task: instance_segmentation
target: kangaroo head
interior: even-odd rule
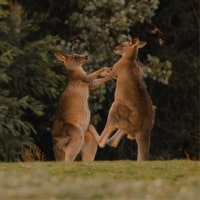
[[[55,55],[58,60],[63,62],[67,70],[68,69],[74,69],[74,67],[80,66],[85,63],[87,62],[88,58],[88,56],[86,55],[75,54],[71,54],[71,55],[66,53],[60,52],[56,52]]]
[[[121,43],[120,45],[115,48],[114,53],[119,55],[123,55],[124,54],[130,49],[136,48],[136,49],[144,47],[147,43],[146,41],[139,41],[139,39],[137,38],[136,38],[132,39],[132,40]]]

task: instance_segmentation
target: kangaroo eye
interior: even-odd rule
[[[74,59],[78,59],[78,56],[76,55],[73,56]]]

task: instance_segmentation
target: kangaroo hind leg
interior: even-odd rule
[[[81,128],[73,126],[73,125],[68,126],[67,124],[66,130],[69,135],[70,139],[67,145],[63,147],[63,151],[65,152],[65,161],[74,161],[77,156],[80,152],[84,141],[84,134]]]
[[[112,137],[108,139],[106,144],[112,147],[117,147],[121,139],[125,134],[122,130],[118,129],[120,130],[117,130],[117,131]]]
[[[84,138],[84,142],[81,152],[83,162],[84,161],[93,161],[95,157],[97,150],[98,144],[94,135],[95,134],[97,133],[93,133],[92,130],[95,130],[96,131],[94,127],[91,125],[89,125],[89,127],[85,134]],[[93,128],[90,127],[92,126]]]
[[[145,134],[147,135],[140,133],[139,132],[137,136],[136,134],[136,140],[138,148],[137,159],[139,161],[149,160],[149,156],[150,140],[150,134]]]
[[[54,154],[56,162],[57,161],[64,161],[65,159],[65,153],[64,148],[69,142],[69,137],[65,136],[66,137],[54,137],[53,140],[54,145],[53,146]]]
[[[101,135],[100,134],[99,142],[98,142],[100,147],[103,148],[104,148],[105,144],[106,144],[107,140],[112,133],[116,128],[110,124],[108,123],[107,123]]]

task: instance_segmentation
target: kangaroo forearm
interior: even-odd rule
[[[90,82],[97,78],[97,75],[98,77],[101,71],[101,69],[98,70],[88,75],[87,75],[86,79],[87,77],[87,82]]]
[[[92,90],[97,89],[98,88],[106,82],[112,79],[113,78],[107,77],[104,78],[96,79],[92,81],[89,85],[89,89]]]

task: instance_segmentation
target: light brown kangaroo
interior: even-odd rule
[[[56,113],[52,130],[53,146],[55,157],[56,160],[61,161],[63,160],[68,161],[74,161],[78,154],[81,153],[82,159],[84,161],[93,161],[97,150],[98,145],[94,137],[94,133],[92,133],[95,129],[90,123],[90,112],[88,104],[89,90],[91,84],[91,88],[94,89],[98,87],[106,81],[102,79],[97,81],[96,78],[98,76],[104,76],[108,73],[109,69],[105,67],[98,70],[90,74],[86,74],[82,67],[83,64],[87,62],[89,56],[76,54],[71,55],[61,52],[57,52],[55,55],[57,59],[63,62],[68,74],[68,82],[65,87],[64,91],[63,91],[59,100],[57,111]]]
[[[115,48],[115,53],[123,56],[114,65],[112,71],[109,76],[111,77],[117,77],[116,87],[115,92],[115,98],[113,103],[109,111],[107,122],[105,127],[103,131],[98,140],[99,146],[103,148],[106,143],[111,146],[116,147],[123,136],[126,135],[130,139],[136,139],[138,147],[137,161],[149,159],[149,154],[150,140],[151,130],[153,126],[155,113],[153,108],[151,99],[146,90],[142,78],[143,75],[141,69],[138,65],[136,60],[138,55],[138,48],[141,48],[147,44],[143,41],[139,41],[139,39],[134,39],[134,40],[122,43],[121,45]],[[108,139],[114,130],[118,131],[109,139]]]

